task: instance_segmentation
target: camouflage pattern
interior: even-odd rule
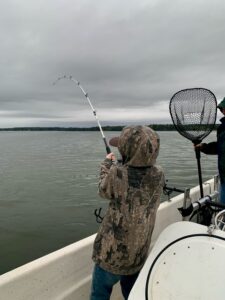
[[[119,138],[118,143],[118,147],[119,151],[124,159],[126,164],[135,167],[150,166],[154,165],[159,151],[159,146],[160,142],[158,134],[150,128],[145,126],[136,126],[132,127],[128,127],[124,128]]]
[[[118,148],[124,160],[123,165],[113,164],[110,159],[105,159],[101,165],[99,188],[99,193],[102,197],[110,200],[106,214],[100,227],[94,243],[93,254],[93,258],[94,262],[104,269],[114,274],[125,275],[133,274],[137,272],[142,268],[147,256],[155,221],[156,214],[160,201],[160,197],[164,183],[164,176],[161,168],[155,165],[155,161],[159,150],[159,136],[151,129],[144,126],[125,127],[120,135]]]

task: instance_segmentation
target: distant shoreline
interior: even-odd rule
[[[4,128],[0,128],[0,131],[99,131],[99,126],[94,126],[96,127],[20,127]],[[150,125],[147,125],[156,131],[176,131],[176,129],[173,124],[154,124]],[[103,131],[120,131],[126,126],[122,126],[118,125],[119,126],[102,126]],[[213,129],[214,131],[218,127],[217,123]]]

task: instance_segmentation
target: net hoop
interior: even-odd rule
[[[217,111],[217,103],[215,95],[208,89],[202,88],[191,88],[185,89],[179,91],[173,95],[170,101],[169,108],[170,114],[174,125],[176,129],[181,135],[190,140],[195,144],[200,143],[213,129],[216,121]]]

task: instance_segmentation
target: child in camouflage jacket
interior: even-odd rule
[[[160,197],[164,183],[164,175],[161,167],[155,165],[159,150],[159,136],[151,128],[144,126],[132,126],[124,128],[120,136],[111,140],[111,145],[117,146],[122,158],[122,164],[113,163],[114,153],[109,153],[101,165],[100,175],[99,190],[100,196],[110,201],[105,217],[99,229],[94,243],[93,252],[93,258],[95,265],[92,283],[91,300],[109,300],[114,284],[120,281],[122,292],[125,299],[127,299],[130,291],[147,257],[152,233],[154,227],[157,209],[160,203]]]

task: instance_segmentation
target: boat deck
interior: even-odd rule
[[[89,296],[93,263],[91,259],[92,249],[95,234],[59,250],[11,271],[0,276],[0,300],[72,300],[76,299],[83,300],[87,300]],[[183,205],[184,194],[181,194],[168,201],[162,202],[158,210],[155,227],[152,238],[151,248],[154,245],[157,238],[162,231],[169,225],[182,220],[181,216],[177,209]],[[204,182],[204,194],[211,194],[214,190],[214,179]],[[199,187],[194,187],[190,193],[193,202],[200,198],[199,191]],[[122,299],[119,286],[114,290],[112,299],[117,300]]]

